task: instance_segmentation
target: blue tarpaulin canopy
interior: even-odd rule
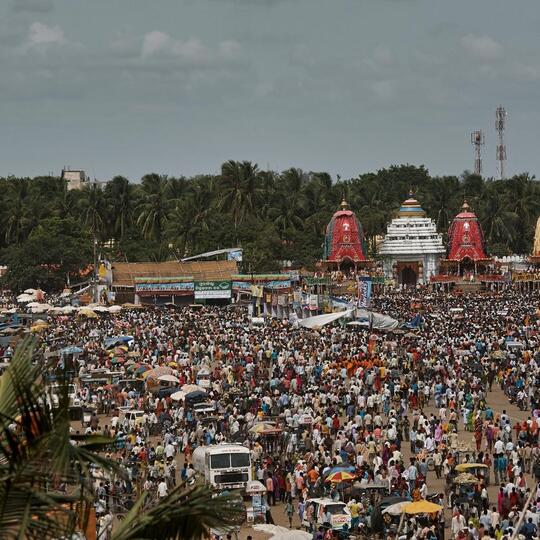
[[[123,344],[128,343],[134,339],[133,336],[125,335],[122,335],[118,336],[114,336],[106,338],[105,337],[104,343],[104,347],[107,349],[114,347],[114,346]]]
[[[83,352],[83,351],[84,350],[79,347],[73,345],[65,348],[60,351],[60,353],[64,355],[71,354],[79,354]]]

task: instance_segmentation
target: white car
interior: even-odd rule
[[[119,408],[119,421],[120,425],[132,428],[136,428],[140,426],[144,423],[144,418],[145,412],[141,410],[133,410],[122,407],[123,408]]]
[[[307,500],[305,507],[306,510],[304,514],[303,526],[309,528],[310,524],[307,517],[309,513],[308,511],[310,506],[314,506],[313,515],[315,517],[315,521],[318,526],[325,524],[325,516],[328,512],[330,515],[330,526],[335,530],[341,530],[345,524],[350,530],[351,524],[351,517],[350,512],[346,504],[341,501],[334,501],[329,498],[315,498]]]
[[[81,405],[80,399],[77,396],[77,387],[73,384],[67,384],[67,388],[69,400],[69,406],[77,407]],[[52,384],[50,390],[52,397],[53,406],[57,407],[59,403],[60,395],[63,390],[61,385],[57,384]]]

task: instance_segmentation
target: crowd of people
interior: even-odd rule
[[[72,364],[77,385],[75,400],[93,413],[73,429],[104,433],[117,440],[113,455],[128,470],[127,478],[112,482],[105,478],[96,478],[96,503],[102,540],[106,539],[114,521],[129,509],[131,500],[142,491],[152,493],[148,505],[164,497],[179,481],[190,481],[196,474],[191,458],[197,446],[234,441],[250,447],[255,478],[266,487],[267,519],[308,529],[316,540],[383,534],[390,538],[453,538],[509,540],[515,529],[526,538],[536,538],[540,504],[540,454],[538,443],[540,420],[540,324],[539,295],[507,289],[499,293],[460,296],[420,291],[381,291],[372,300],[372,309],[406,322],[420,312],[422,324],[415,330],[399,330],[386,334],[341,323],[314,330],[301,329],[287,321],[271,320],[253,327],[245,309],[239,306],[190,308],[130,309],[96,318],[54,317],[41,337],[42,352],[48,357],[67,347],[77,347],[72,354],[58,356],[60,362]],[[164,368],[179,381],[178,386],[197,383],[197,374],[205,368],[210,374],[206,395],[213,414],[198,415],[186,400],[177,400],[142,383],[145,371]],[[443,511],[407,516],[382,513],[382,521],[374,518],[386,502],[427,501],[443,506]],[[318,511],[313,499],[346,503],[351,525],[333,528],[331,510]],[[97,370],[118,372],[118,382],[96,386],[88,382]],[[105,348],[104,339],[120,335],[130,336],[123,347]],[[350,472],[352,480],[328,481],[334,472]],[[268,433],[251,429],[260,421],[273,422]],[[503,407],[495,407],[490,400],[495,391],[504,396]],[[506,412],[516,403],[523,412],[521,419]],[[143,412],[137,419],[123,415],[124,408]],[[9,346],[2,355],[12,354]]]

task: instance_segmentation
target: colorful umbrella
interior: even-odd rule
[[[351,481],[355,479],[356,477],[355,475],[350,473],[346,471],[337,471],[339,472],[332,473],[326,478],[325,482],[334,483],[340,483],[346,481]]]
[[[144,378],[150,378],[157,379],[159,376],[172,373],[172,369],[168,367],[164,366],[159,366],[155,368],[154,368],[149,371],[146,371],[143,375]]]
[[[337,465],[331,469],[328,473],[329,474],[345,471],[345,472],[352,473],[355,471],[355,467],[351,465],[341,464],[342,465]]]
[[[139,366],[136,371],[138,374],[142,374],[152,369],[148,366],[144,365],[140,366]]]

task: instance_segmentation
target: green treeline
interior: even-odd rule
[[[487,180],[467,172],[460,176],[431,177],[426,168],[408,165],[394,166],[346,180],[333,181],[327,172],[306,172],[294,168],[279,173],[261,170],[252,162],[229,161],[223,164],[220,175],[206,175],[189,178],[147,174],[136,184],[118,175],[105,185],[91,184],[80,190],[68,190],[65,182],[58,177],[0,178],[0,264],[32,266],[37,274],[47,271],[48,279],[59,273],[63,276],[48,285],[54,288],[70,273],[92,261],[94,239],[99,253],[114,260],[142,261],[149,260],[160,261],[238,245],[244,248],[244,270],[253,272],[277,270],[280,260],[291,260],[293,264],[310,267],[321,257],[324,229],[344,196],[363,224],[372,256],[376,237],[384,233],[388,222],[411,190],[443,234],[466,197],[482,224],[491,254],[527,253],[531,250],[536,219],[540,213],[540,183],[526,173],[504,180]],[[9,284],[17,289],[28,281],[24,281]],[[33,274],[33,281],[45,279]]]

